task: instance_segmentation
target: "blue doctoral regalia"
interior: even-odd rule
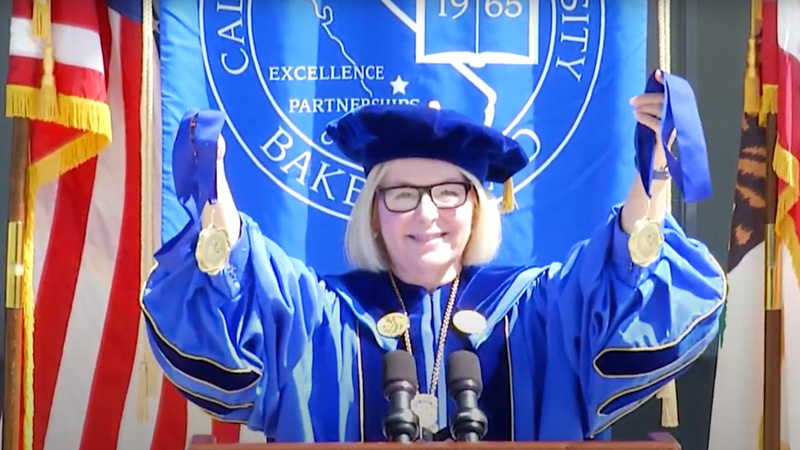
[[[593,236],[575,246],[562,262],[543,267],[465,267],[462,271],[453,313],[471,309],[484,315],[488,325],[482,333],[468,335],[450,327],[438,379],[439,427],[446,427],[455,408],[446,387],[447,355],[462,348],[476,352],[481,361],[484,389],[479,404],[490,420],[486,440],[585,440],[605,437],[610,425],[645,402],[701,355],[716,335],[726,288],[725,274],[704,245],[687,237],[669,214],[664,223],[665,242],[657,260],[646,268],[633,264],[627,247],[628,235],[621,229],[618,206]],[[382,393],[381,364],[384,353],[404,347],[403,340],[378,334],[377,320],[401,309],[387,272],[354,271],[338,276],[323,276],[287,255],[246,214],[241,214],[241,234],[222,273],[213,276],[199,271],[193,252],[200,230],[199,220],[192,221],[156,254],[158,263],[143,289],[142,306],[151,347],[166,376],[185,397],[217,418],[246,424],[279,441],[383,441],[381,420],[389,407]],[[432,291],[397,280],[411,323],[410,336],[421,392],[429,392],[439,332],[451,284]]]

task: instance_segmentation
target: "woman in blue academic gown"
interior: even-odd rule
[[[179,130],[173,157],[189,162],[175,166],[176,181],[191,183],[203,213],[156,253],[157,265],[145,286],[141,302],[152,349],[167,377],[187,398],[217,418],[244,423],[277,441],[384,441],[381,420],[389,407],[382,391],[381,361],[386,352],[408,349],[416,361],[420,399],[433,399],[433,415],[421,419],[432,432],[447,428],[455,403],[447,398],[447,355],[466,348],[479,356],[484,388],[479,404],[489,419],[486,440],[580,440],[605,438],[610,425],[646,401],[688,367],[713,340],[725,292],[724,274],[705,246],[687,237],[664,207],[668,185],[663,146],[654,145],[656,174],[651,185],[652,203],[637,176],[624,204],[611,210],[607,219],[588,240],[577,244],[562,262],[543,267],[487,267],[500,243],[500,211],[482,186],[487,182],[504,183],[528,161],[517,142],[453,112],[417,106],[368,106],[347,114],[328,127],[328,134],[346,155],[363,164],[368,177],[354,207],[346,236],[347,256],[357,269],[340,276],[323,276],[283,252],[251,219],[237,210],[223,171],[224,141],[217,149],[184,143],[188,130],[202,136],[208,112],[187,116]],[[635,264],[632,258],[648,248],[628,245],[638,220],[646,216],[654,221],[663,240],[649,264]],[[633,101],[638,122],[657,130],[664,96],[646,93]],[[219,229],[233,237],[229,254]]]

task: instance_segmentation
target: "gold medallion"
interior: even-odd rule
[[[463,333],[468,334],[478,334],[484,332],[487,326],[487,321],[480,313],[470,310],[461,310],[454,315],[452,321],[454,326]]]
[[[659,256],[664,241],[664,237],[662,229],[659,223],[647,217],[645,217],[636,221],[629,238],[628,245],[629,252],[633,263],[643,267],[652,264]]]
[[[438,415],[438,399],[434,395],[418,393],[411,401],[411,409],[418,417],[420,421],[420,426],[434,432],[437,431]]]
[[[380,334],[385,337],[390,337],[394,338],[403,335],[410,327],[410,321],[407,315],[399,312],[395,312],[384,315],[377,323],[377,329]]]
[[[201,231],[195,252],[195,256],[200,270],[210,275],[217,275],[227,265],[231,251],[231,243],[227,231],[223,228],[219,228],[212,225]]]

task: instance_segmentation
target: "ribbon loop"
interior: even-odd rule
[[[206,202],[215,203],[217,198],[216,185],[216,165],[218,140],[225,122],[225,115],[220,111],[190,109],[184,115],[179,125],[173,149],[172,167],[176,194],[179,200],[187,210],[192,219],[197,220]]]
[[[665,147],[670,141],[670,136],[675,132],[677,145],[680,151],[679,160],[666,148],[667,166],[683,196],[684,202],[697,202],[711,197],[712,191],[705,138],[693,90],[687,81],[678,76],[662,72],[663,84],[656,79],[655,72],[649,78],[645,89],[645,93],[664,93],[664,100],[661,113],[661,120],[658,134]],[[655,133],[645,125],[638,124],[635,132],[636,162],[646,192],[649,196],[653,173],[653,146],[655,142]]]

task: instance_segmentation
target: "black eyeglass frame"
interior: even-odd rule
[[[470,192],[474,187],[470,181],[448,181],[425,186],[415,185],[396,185],[385,187],[380,187],[376,190],[376,194],[382,199],[384,205],[389,212],[402,213],[409,212],[418,208],[424,195],[428,195],[434,205],[439,209],[445,210],[458,208],[466,203]],[[412,208],[399,210],[391,209],[388,205],[386,199],[386,193],[396,189],[415,189],[419,194],[416,202]],[[437,187],[447,185],[459,185],[465,188],[464,200],[455,205],[441,206],[437,203],[432,194],[432,190]]]

